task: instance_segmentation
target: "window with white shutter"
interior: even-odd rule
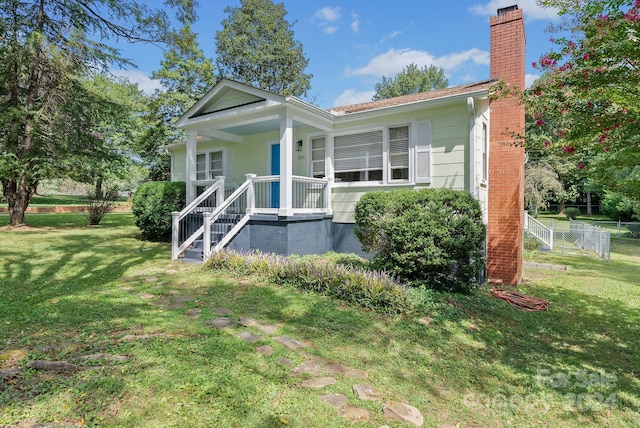
[[[409,126],[402,126],[400,127],[393,127],[388,129],[389,135],[389,180],[398,180],[409,181]]]

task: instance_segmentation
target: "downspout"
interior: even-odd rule
[[[469,170],[469,191],[475,198],[479,197],[476,186],[476,164],[475,166],[476,148],[475,128],[476,117],[475,106],[473,97],[467,97],[467,109],[470,116],[469,121],[469,163],[470,161]]]

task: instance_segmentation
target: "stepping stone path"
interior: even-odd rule
[[[303,388],[322,388],[331,385],[335,384],[337,382],[335,378],[331,377],[319,377],[315,378],[307,379],[298,385]]]
[[[326,403],[330,405],[336,409],[340,409],[348,404],[348,399],[345,395],[341,394],[330,394],[324,395],[318,397],[320,401]]]
[[[222,318],[218,318],[211,320],[207,320],[206,319],[205,324],[209,325],[217,329],[221,329],[229,327],[236,325],[236,322],[229,318],[225,317],[220,317]]]
[[[359,399],[364,400],[377,401],[380,397],[380,393],[372,386],[368,384],[355,384],[352,389],[353,391]]]
[[[402,403],[391,402],[383,405],[383,412],[386,417],[391,420],[399,420],[413,425],[420,428],[424,423],[423,417],[415,407]]]
[[[286,347],[291,350],[295,350],[299,348],[305,347],[308,346],[303,343],[291,338],[287,336],[278,336],[273,339]]]
[[[351,367],[299,350],[311,345],[285,335],[267,338],[280,344],[290,351],[298,351],[297,355],[305,360],[290,371],[291,376],[307,377],[296,386],[307,389],[322,389],[338,383],[335,375],[342,376],[343,379],[368,379],[368,371]],[[218,318],[203,320],[204,324],[220,330],[233,327],[254,328],[267,336],[272,336],[279,330],[277,325],[263,324],[251,317],[234,318],[233,312],[225,307],[215,307],[211,310]],[[318,399],[334,408],[343,417],[353,422],[371,420],[371,414],[369,410],[354,406],[344,394],[330,393],[325,395],[319,395]],[[382,406],[383,415],[390,421],[400,421],[418,427],[424,425],[424,420],[418,409],[407,404],[395,402],[388,402]],[[370,384],[360,383],[352,386],[354,398],[365,401],[379,401],[382,397],[382,393]],[[164,309],[185,309],[185,303],[196,299],[190,296],[175,296],[170,299],[170,304],[161,307]],[[251,344],[264,340],[264,336],[247,331],[241,331],[235,334],[238,339]],[[83,368],[64,362],[48,362],[51,370],[80,370]],[[104,354],[96,354],[83,357],[87,359],[99,359],[121,361],[130,357]],[[274,348],[268,344],[254,347],[256,352],[268,357],[274,355]],[[201,317],[202,311],[199,307],[184,312],[186,317],[195,319]],[[162,336],[149,334],[150,335],[131,335],[123,337],[118,341],[124,341]],[[0,370],[0,379],[20,375],[20,370]],[[280,356],[276,360],[283,366],[290,367],[294,365],[294,360]],[[429,316],[418,319],[419,324],[427,326],[433,321]],[[142,299],[152,299],[157,296],[147,293],[139,293]],[[145,282],[157,281],[158,277],[148,277]],[[42,362],[32,361],[30,367],[36,366]],[[125,290],[135,290],[128,286]]]
[[[74,364],[63,361],[32,360],[26,364],[27,367],[32,368],[36,370],[53,371],[78,371],[82,368]]]
[[[253,334],[249,332],[244,331],[239,333],[235,336],[237,337],[241,340],[247,343],[255,343],[261,340],[262,340],[263,336]]]

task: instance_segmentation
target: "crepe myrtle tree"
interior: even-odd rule
[[[528,148],[557,153],[572,159],[577,169],[606,188],[614,190],[635,200],[640,200],[640,67],[640,0],[611,0],[605,1],[541,0],[540,5],[558,7],[565,21],[557,28],[571,35],[565,37],[551,38],[556,47],[532,64],[544,74],[523,96],[531,121],[527,137]]]

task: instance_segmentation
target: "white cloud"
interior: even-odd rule
[[[474,48],[463,52],[456,52],[440,57],[436,57],[425,51],[406,49],[392,49],[371,59],[366,66],[354,69],[349,67],[345,70],[346,76],[371,76],[375,77],[384,76],[390,77],[395,75],[403,69],[407,65],[413,63],[421,67],[433,65],[444,68],[447,71],[455,70],[468,63],[472,63],[478,65],[489,65],[489,52]]]
[[[530,74],[526,74],[525,77],[525,88],[529,88],[540,76],[541,75]]]
[[[335,22],[340,18],[341,14],[341,10],[339,7],[333,8],[327,6],[322,8],[315,11],[314,17],[322,21],[327,22]]]
[[[137,70],[110,70],[111,74],[117,77],[123,77],[127,79],[132,83],[137,83],[140,90],[142,90],[146,94],[151,94],[157,89],[163,90],[163,88],[159,80],[155,80],[150,78],[147,74],[141,71]]]
[[[558,9],[549,7],[548,8],[540,6],[537,4],[536,0],[518,0],[518,5],[523,11],[525,18],[530,21],[535,20],[554,20],[558,19]],[[498,9],[514,5],[514,0],[490,0],[488,3],[475,5],[469,8],[470,12],[476,15],[485,16],[492,16],[496,14]]]
[[[332,34],[336,32],[338,29],[338,27],[330,25],[323,27],[323,32],[328,34]]]
[[[334,101],[333,106],[343,106],[371,101],[374,95],[375,95],[375,91],[358,91],[353,89],[349,89],[342,92]]]
[[[380,41],[380,43],[383,43],[389,40],[393,39],[402,34],[402,31],[394,31],[394,32],[388,35],[383,37]]]
[[[359,16],[356,14],[352,14],[353,22],[352,20],[351,27],[353,33],[358,33],[360,30],[360,25]]]

